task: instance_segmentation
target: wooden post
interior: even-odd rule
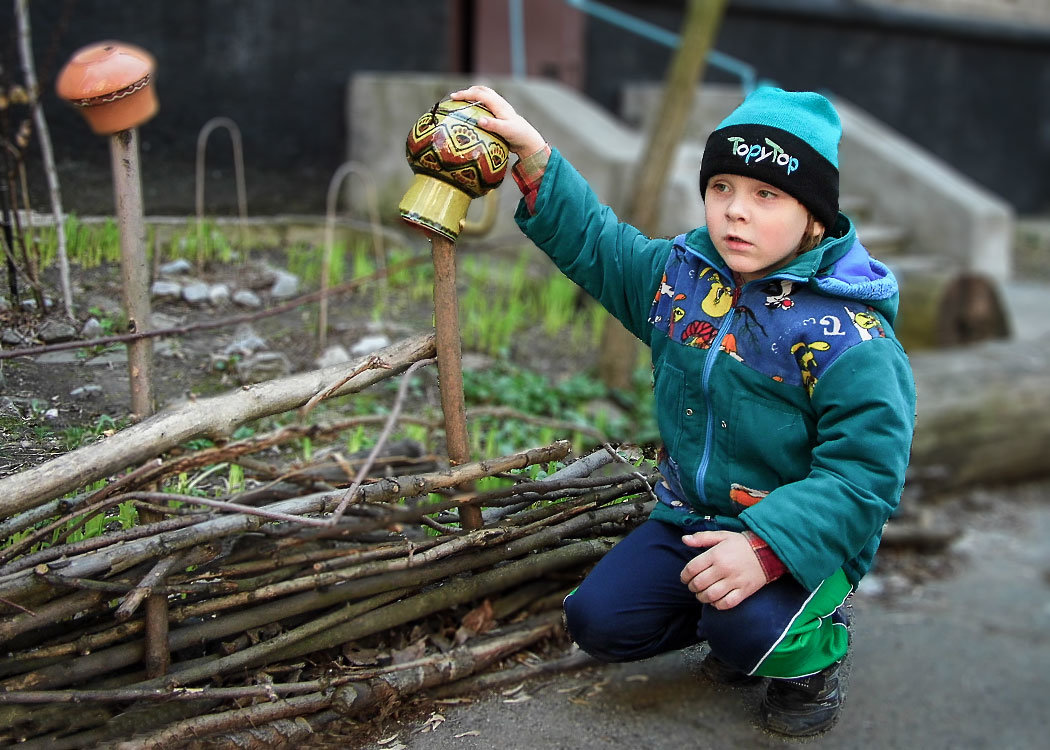
[[[447,453],[451,464],[456,465],[469,461],[469,443],[466,425],[462,370],[462,361],[456,281],[455,243],[436,233],[430,233],[435,274],[434,283],[434,298],[436,337],[435,342],[437,354],[441,404],[444,415]],[[479,508],[468,506],[460,508],[460,518],[463,529],[476,529],[482,526],[481,512]],[[473,487],[459,486],[459,490],[470,491]]]
[[[120,230],[122,283],[125,309],[128,316],[129,329],[133,332],[150,330],[149,269],[145,251],[146,237],[139,166],[137,129],[132,128],[113,134],[110,138],[110,144],[118,225]],[[131,398],[131,409],[138,420],[153,414],[154,408],[152,387],[152,339],[141,339],[128,343],[128,358]]]
[[[651,237],[656,231],[667,174],[691,112],[697,86],[702,77],[706,59],[723,16],[726,0],[689,0],[678,47],[675,51],[664,88],[658,115],[649,133],[645,150],[635,180],[633,193],[624,219]],[[615,320],[609,319],[605,325],[599,356],[599,376],[609,388],[628,389],[637,357],[637,339]]]

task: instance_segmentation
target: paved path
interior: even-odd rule
[[[1002,494],[1000,501],[1014,505],[1008,514],[993,514],[994,522],[966,533],[956,545],[965,563],[952,577],[929,584],[907,601],[886,602],[858,594],[853,666],[848,697],[840,723],[829,733],[810,741],[790,741],[764,732],[755,721],[762,688],[726,689],[702,683],[693,674],[700,650],[677,653],[634,664],[606,666],[529,683],[515,696],[491,695],[469,704],[441,708],[445,721],[433,731],[420,733],[421,723],[403,726],[389,747],[402,744],[410,750],[541,750],[732,748],[762,748],[804,744],[822,748],[1021,749],[1050,747],[1050,483]]]

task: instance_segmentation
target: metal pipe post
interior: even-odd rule
[[[455,466],[469,461],[469,442],[466,424],[462,369],[462,360],[456,275],[455,242],[432,232],[431,239],[434,268],[434,295],[436,342],[441,403],[444,416],[447,448],[450,463]],[[466,506],[459,509],[461,524],[464,529],[477,529],[482,527],[481,511],[478,507]],[[471,487],[459,486],[461,490],[469,491]]]
[[[121,259],[124,305],[128,317],[129,331],[136,332],[150,330],[152,326],[149,293],[149,270],[145,250],[146,242],[141,183],[137,129],[132,128],[112,134],[110,144],[118,225],[120,230]],[[152,339],[141,339],[128,343],[128,357],[132,412],[139,420],[148,416],[155,410],[152,388]]]

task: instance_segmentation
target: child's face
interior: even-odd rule
[[[730,174],[720,174],[710,178],[705,198],[705,211],[708,230],[715,247],[731,269],[739,274],[745,282],[760,278],[788,264],[795,256],[809,223],[809,212],[797,199],[780,189],[753,178]],[[820,235],[824,230],[823,225],[813,220],[809,231]]]

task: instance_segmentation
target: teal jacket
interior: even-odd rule
[[[681,524],[696,516],[713,518],[723,529],[751,530],[765,540],[799,583],[811,591],[841,567],[853,585],[869,570],[885,523],[898,505],[910,452],[915,412],[915,390],[910,364],[892,329],[898,301],[897,283],[888,269],[862,247],[848,218],[840,214],[831,237],[770,276],[737,286],[703,226],[675,239],[651,239],[616,218],[569,163],[555,149],[546,168],[531,215],[522,201],[515,216],[520,228],[568,275],[652,349],[657,420],[664,445],[659,503],[652,517]]]

